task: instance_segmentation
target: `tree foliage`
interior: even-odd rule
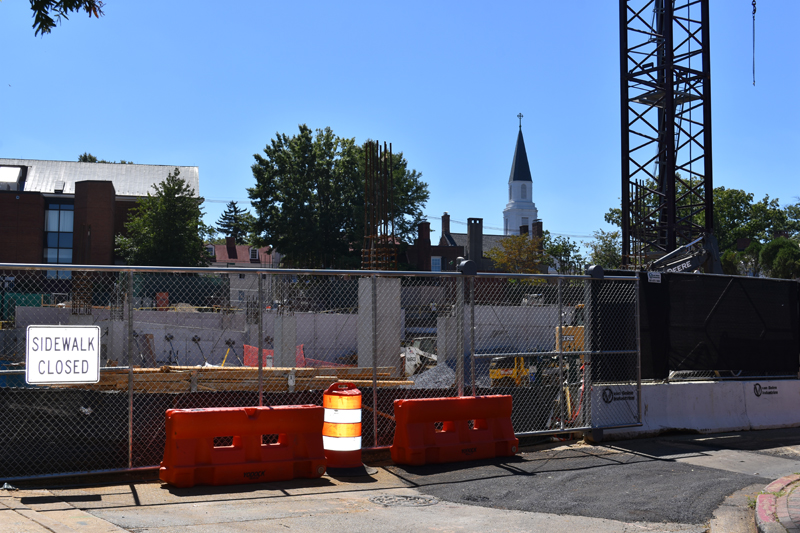
[[[256,163],[251,167],[257,184],[248,191],[256,212],[254,228],[254,244],[275,246],[295,267],[342,268],[352,267],[358,264],[364,229],[364,148],[355,144],[355,140],[335,136],[330,128],[313,132],[305,125],[300,125],[298,135],[276,134],[261,154],[254,154]],[[398,239],[405,241],[413,237],[414,229],[422,217],[422,209],[429,196],[426,183],[422,182],[420,173],[409,169],[403,154],[394,154],[392,173],[395,189],[395,229]]]
[[[753,202],[754,195],[741,190],[720,187],[715,189],[714,201],[715,229],[721,250],[735,249],[738,239],[748,239],[764,243],[782,234],[793,235],[800,232],[800,205],[796,204],[781,207],[778,199],[770,199],[768,195],[758,202]]]
[[[206,229],[202,221],[203,212],[201,206],[203,199],[195,197],[195,191],[179,176],[180,170],[176,167],[163,182],[154,186],[156,194],[137,200],[137,206],[130,210],[126,224],[127,236],[120,235],[116,236],[117,251],[129,265],[160,266],[183,266],[187,267],[204,266],[209,265],[209,258],[205,250],[203,239]]]
[[[78,162],[99,163],[106,163],[113,164],[118,163],[115,161],[109,161],[102,159],[98,160],[96,156],[93,156],[91,153],[85,152],[78,156]],[[134,164],[133,161],[120,160],[118,164]]]
[[[246,210],[238,207],[238,202],[232,201],[227,204],[225,211],[222,214],[217,222],[217,230],[225,236],[234,237],[236,244],[249,244],[255,218]]]
[[[774,239],[762,247],[759,256],[759,261],[769,277],[777,278],[792,279],[800,277],[800,248],[794,241],[783,237]]]
[[[491,248],[485,255],[493,262],[495,269],[503,272],[514,273],[540,273],[547,263],[543,248],[543,238],[523,234],[508,236],[502,239],[499,247]]]
[[[584,265],[584,259],[580,253],[580,247],[578,243],[566,237],[562,236],[553,237],[549,231],[545,231],[543,238],[543,245],[545,253],[548,258],[548,266],[554,267],[559,274],[577,274],[581,273]]]
[[[593,232],[594,239],[590,241],[581,243],[589,248],[589,263],[593,265],[598,265],[605,269],[616,269],[621,268],[622,263],[621,250],[621,235],[619,230],[615,231],[605,231],[600,229]]]
[[[105,3],[101,0],[30,0],[31,7],[34,19],[33,27],[35,31],[35,36],[40,34],[50,33],[56,24],[60,24],[62,18],[68,20],[68,13],[75,12],[84,11],[91,17],[99,18],[104,15],[102,9]]]
[[[739,239],[749,239],[763,244],[781,235],[792,237],[800,234],[800,202],[782,207],[778,199],[772,199],[767,195],[759,201],[754,201],[754,195],[743,190],[718,187],[713,191],[714,219],[714,229],[721,253],[730,250],[736,250]],[[621,227],[621,209],[612,207],[604,216],[605,222]],[[699,214],[695,222],[700,225],[704,225],[703,215]],[[679,190],[677,196],[682,196]]]

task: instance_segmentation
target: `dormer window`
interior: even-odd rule
[[[259,258],[258,253],[258,249],[256,248],[251,248],[250,251],[250,259],[253,260],[258,260]]]
[[[207,252],[210,256],[215,257],[215,247],[212,245],[207,245],[206,248]]]

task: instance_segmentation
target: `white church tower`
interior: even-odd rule
[[[532,223],[538,219],[538,211],[532,200],[532,179],[521,128],[521,121],[523,116],[520,112],[517,116],[520,120],[519,130],[508,186],[509,201],[503,212],[504,222],[504,235],[519,235],[521,226],[528,226],[528,234],[532,234]]]

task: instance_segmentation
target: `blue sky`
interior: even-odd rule
[[[246,188],[253,186],[252,159],[278,133],[295,134],[301,122],[315,129],[329,126],[339,136],[392,142],[429,185],[431,197],[425,210],[438,239],[442,212],[450,212],[453,231],[465,231],[467,217],[483,217],[487,233],[500,233],[520,112],[534,183],[534,199],[546,229],[581,240],[605,225],[603,213],[620,204],[619,36],[616,0],[558,2],[319,2],[106,0],[105,16],[98,20],[74,13],[49,35],[34,37],[29,0],[2,0],[0,8],[0,157],[75,161],[85,151],[107,160],[129,159],[137,163],[198,166],[207,222],[215,223],[229,199],[247,201]],[[710,13],[714,171],[715,184],[779,198],[782,204],[798,202],[800,139],[800,31],[800,2],[793,0],[758,1],[756,45],[757,86],[752,86],[752,21],[750,0],[712,0]]]

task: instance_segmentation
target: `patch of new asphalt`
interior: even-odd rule
[[[619,446],[571,446],[520,454],[513,458],[472,463],[466,470],[462,465],[433,465],[421,467],[386,466],[388,470],[420,492],[446,501],[502,509],[591,517],[630,522],[701,524],[708,522],[725,497],[745,487],[773,479],[761,472],[746,472],[753,458],[735,455],[735,471],[721,461],[732,461],[726,445],[720,446],[718,440],[680,439],[675,440],[647,439],[640,441],[628,441]],[[792,465],[781,463],[780,468]]]

